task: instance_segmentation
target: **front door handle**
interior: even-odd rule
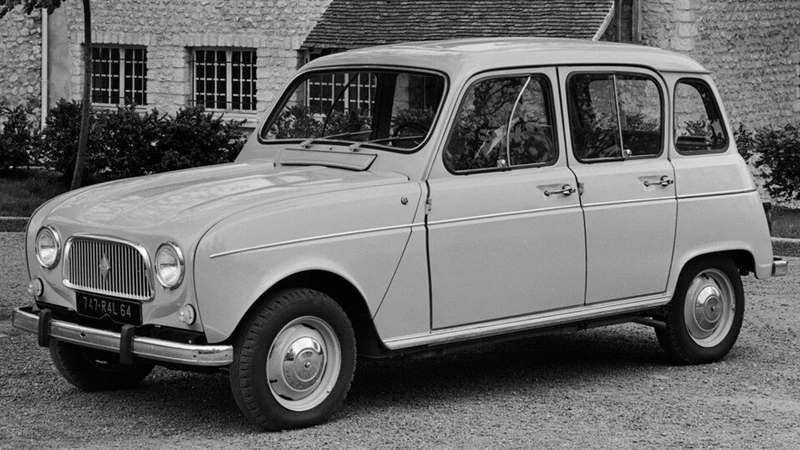
[[[549,196],[558,194],[562,194],[564,196],[569,196],[574,193],[576,189],[571,187],[569,184],[564,184],[560,190],[553,190],[555,191],[546,190],[544,191],[544,195],[549,197]]]
[[[674,180],[673,180],[666,175],[665,175],[661,177],[659,181],[653,181],[645,180],[643,184],[647,187],[651,186],[660,185],[664,187],[666,187],[674,183]]]

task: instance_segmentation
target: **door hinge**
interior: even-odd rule
[[[428,197],[426,200],[427,210],[427,212],[430,212],[432,208],[432,198]]]

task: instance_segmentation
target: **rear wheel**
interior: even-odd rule
[[[148,376],[154,366],[150,364],[138,363],[131,365],[119,364],[119,354],[79,346],[51,339],[49,347],[52,360],[59,373],[70,383],[79,388],[86,391],[93,391],[127,389],[135,387]]]
[[[691,262],[684,269],[679,279],[674,296],[667,308],[666,329],[656,331],[659,343],[673,361],[683,364],[697,364],[708,363],[720,360],[729,352],[738,337],[742,323],[745,303],[741,279],[737,269],[731,260],[720,258],[707,258]]]
[[[249,419],[267,431],[311,426],[326,421],[343,401],[349,389],[355,369],[356,347],[352,326],[346,314],[334,300],[320,292],[307,289],[291,289],[274,294],[246,322],[235,343],[234,359],[230,371],[230,380],[234,397],[241,410]]]

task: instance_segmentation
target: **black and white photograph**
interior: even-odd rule
[[[0,449],[329,449],[798,449],[800,434],[800,1],[786,0],[0,0]]]

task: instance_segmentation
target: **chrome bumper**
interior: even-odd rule
[[[788,262],[780,258],[775,257],[772,265],[772,276],[776,277],[779,276],[786,276],[788,273]]]
[[[50,338],[82,346],[113,352],[120,353],[123,341],[122,335],[119,333],[82,326],[68,322],[46,318],[39,319],[41,315],[34,312],[29,308],[16,308],[12,314],[12,325],[21,330],[39,335],[40,344]],[[151,360],[187,365],[211,367],[231,365],[233,358],[233,347],[229,345],[193,345],[153,338],[133,336],[129,348],[134,356]],[[40,324],[40,319],[49,322]]]

